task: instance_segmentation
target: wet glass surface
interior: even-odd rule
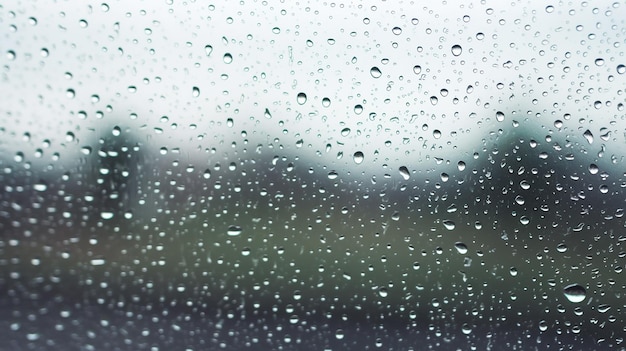
[[[0,349],[23,350],[243,350],[440,349],[463,350],[624,349],[624,192],[626,3],[620,2],[576,2],[547,5],[533,2],[426,3],[234,2],[158,2],[12,2],[0,4],[0,87],[3,96],[0,117]]]

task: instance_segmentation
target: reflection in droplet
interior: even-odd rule
[[[578,284],[570,284],[564,288],[563,292],[566,298],[571,302],[575,303],[579,303],[585,300],[586,296],[586,292],[585,288]]]

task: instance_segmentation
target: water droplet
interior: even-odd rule
[[[199,97],[200,93],[200,89],[198,87],[194,86],[192,89],[192,96],[195,97]]]
[[[564,253],[566,252],[568,248],[567,247],[564,243],[561,243],[557,245],[557,248],[556,248],[559,253]]]
[[[305,93],[301,92],[297,94],[297,103],[300,105],[304,105],[306,103],[307,99],[307,95]]]
[[[330,172],[329,172],[327,176],[328,176],[328,179],[333,180],[338,178],[338,173],[336,171],[332,171]]]
[[[451,220],[445,220],[442,222],[444,226],[447,230],[454,230],[455,228],[455,222]]]
[[[375,66],[370,69],[370,73],[373,78],[380,78],[382,75],[382,73],[378,67]]]
[[[402,166],[399,168],[399,172],[403,179],[405,180],[409,180],[410,178],[410,173],[407,167],[406,166]]]
[[[229,53],[225,53],[223,57],[223,62],[227,64],[230,64],[233,60],[233,58],[231,54]]]
[[[357,164],[361,164],[364,160],[364,156],[363,152],[359,151],[358,151],[354,153],[353,158],[354,162]]]
[[[102,258],[93,258],[95,259],[91,259],[90,263],[94,266],[100,266],[105,264],[106,262],[106,260]]]
[[[379,289],[379,295],[384,298],[388,296],[388,291],[385,287]]]
[[[41,182],[33,185],[34,190],[41,192],[43,192],[47,190],[47,184],[43,183],[45,182]]]
[[[363,106],[359,104],[354,106],[354,110],[355,114],[360,115],[363,111]]]
[[[72,89],[67,89],[66,92],[66,97],[72,99],[75,97],[75,91]]]
[[[341,130],[341,135],[344,136],[344,137],[349,135],[351,131],[351,129],[349,128],[345,128]]]
[[[272,116],[269,110],[266,108],[264,112],[264,114],[265,118],[270,119],[272,118]]]
[[[514,277],[518,275],[518,271],[516,267],[510,267],[509,274],[510,272],[510,275]]]
[[[422,70],[421,66],[419,65],[415,65],[413,68],[413,72],[416,74],[420,74]]]
[[[467,248],[466,244],[465,244],[461,242],[456,242],[455,245],[455,247],[458,253],[461,254],[465,254],[468,252],[468,248]]]
[[[592,144],[593,142],[593,136],[592,132],[588,129],[583,133],[584,138],[587,140],[589,144]]]
[[[242,228],[239,226],[235,225],[231,225],[230,227],[229,225],[227,232],[228,236],[239,236],[242,232]]]
[[[499,111],[497,112],[496,113],[496,120],[499,122],[503,122],[505,118],[505,116],[503,112]]]
[[[524,198],[520,195],[517,195],[515,198],[515,202],[519,205],[523,205],[525,202]]]
[[[436,129],[433,132],[433,136],[436,140],[437,139],[441,138],[442,134],[440,130]]]
[[[101,214],[100,214],[102,219],[107,220],[112,219],[114,217],[114,213],[112,212],[104,211],[106,212],[101,212]]]
[[[618,74],[622,74],[626,73],[626,65],[625,65],[622,64],[618,65],[616,69],[618,73]]]
[[[467,335],[471,334],[472,330],[472,327],[468,324],[466,323],[462,325],[462,330],[463,334]]]
[[[466,165],[464,161],[460,161],[457,163],[457,167],[459,171],[464,171],[466,167]]]
[[[605,62],[603,58],[597,58],[596,60],[595,58],[595,62],[594,60],[596,66],[603,66]]]
[[[336,339],[341,340],[343,339],[345,335],[344,330],[340,329],[337,329],[335,335]]]
[[[597,165],[592,163],[592,164],[589,165],[588,169],[591,175],[592,174],[597,174],[599,171],[599,169]]]
[[[331,100],[328,98],[326,97],[322,99],[322,106],[325,107],[329,107],[331,104]]]
[[[585,300],[586,296],[586,292],[585,288],[578,284],[570,284],[564,288],[563,292],[566,298],[571,302],[575,303],[579,303]]]
[[[213,47],[210,45],[206,45],[205,48],[205,52],[207,56],[210,56],[213,50]]]
[[[431,96],[430,99],[431,104],[433,105],[437,105],[438,103],[438,98],[435,96]]]
[[[453,47],[452,45],[451,51],[454,56],[458,56],[461,55],[462,51],[462,47],[459,45],[454,45]]]

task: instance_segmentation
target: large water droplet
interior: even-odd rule
[[[445,220],[442,222],[444,226],[447,230],[451,230],[455,229],[455,222],[454,222],[451,220]]]
[[[410,176],[410,173],[407,167],[406,166],[402,166],[399,168],[399,172],[401,176],[402,176],[404,180],[409,180]]]
[[[503,122],[505,118],[505,116],[503,112],[499,111],[497,112],[496,113],[496,120],[499,122]]]
[[[370,73],[373,78],[380,78],[382,75],[382,73],[378,67],[375,66],[370,69]]]
[[[242,233],[242,229],[240,226],[234,225],[232,225],[228,227],[227,234],[230,236],[238,236]]]
[[[451,51],[454,56],[458,56],[461,55],[462,51],[462,47],[459,45],[454,45],[453,47],[452,45]]]
[[[463,243],[461,242],[457,242],[456,244],[455,242],[455,247],[458,253],[461,254],[465,254],[469,251],[468,250],[467,246]]]
[[[571,284],[567,286],[566,286],[563,291],[566,298],[571,302],[575,303],[579,303],[585,300],[586,296],[586,292],[585,288],[578,284]]]
[[[300,105],[304,105],[306,103],[307,99],[307,95],[305,93],[301,92],[297,94],[297,103]]]
[[[358,151],[354,153],[353,158],[354,162],[357,164],[361,164],[364,160],[364,156],[363,152],[359,151]]]
[[[593,138],[594,138],[592,133],[588,128],[583,134],[583,135],[590,145],[591,144],[593,143]]]

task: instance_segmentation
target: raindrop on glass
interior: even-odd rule
[[[586,296],[586,292],[585,288],[578,284],[570,284],[564,288],[563,292],[566,298],[571,302],[575,303],[579,303],[585,300]]]

